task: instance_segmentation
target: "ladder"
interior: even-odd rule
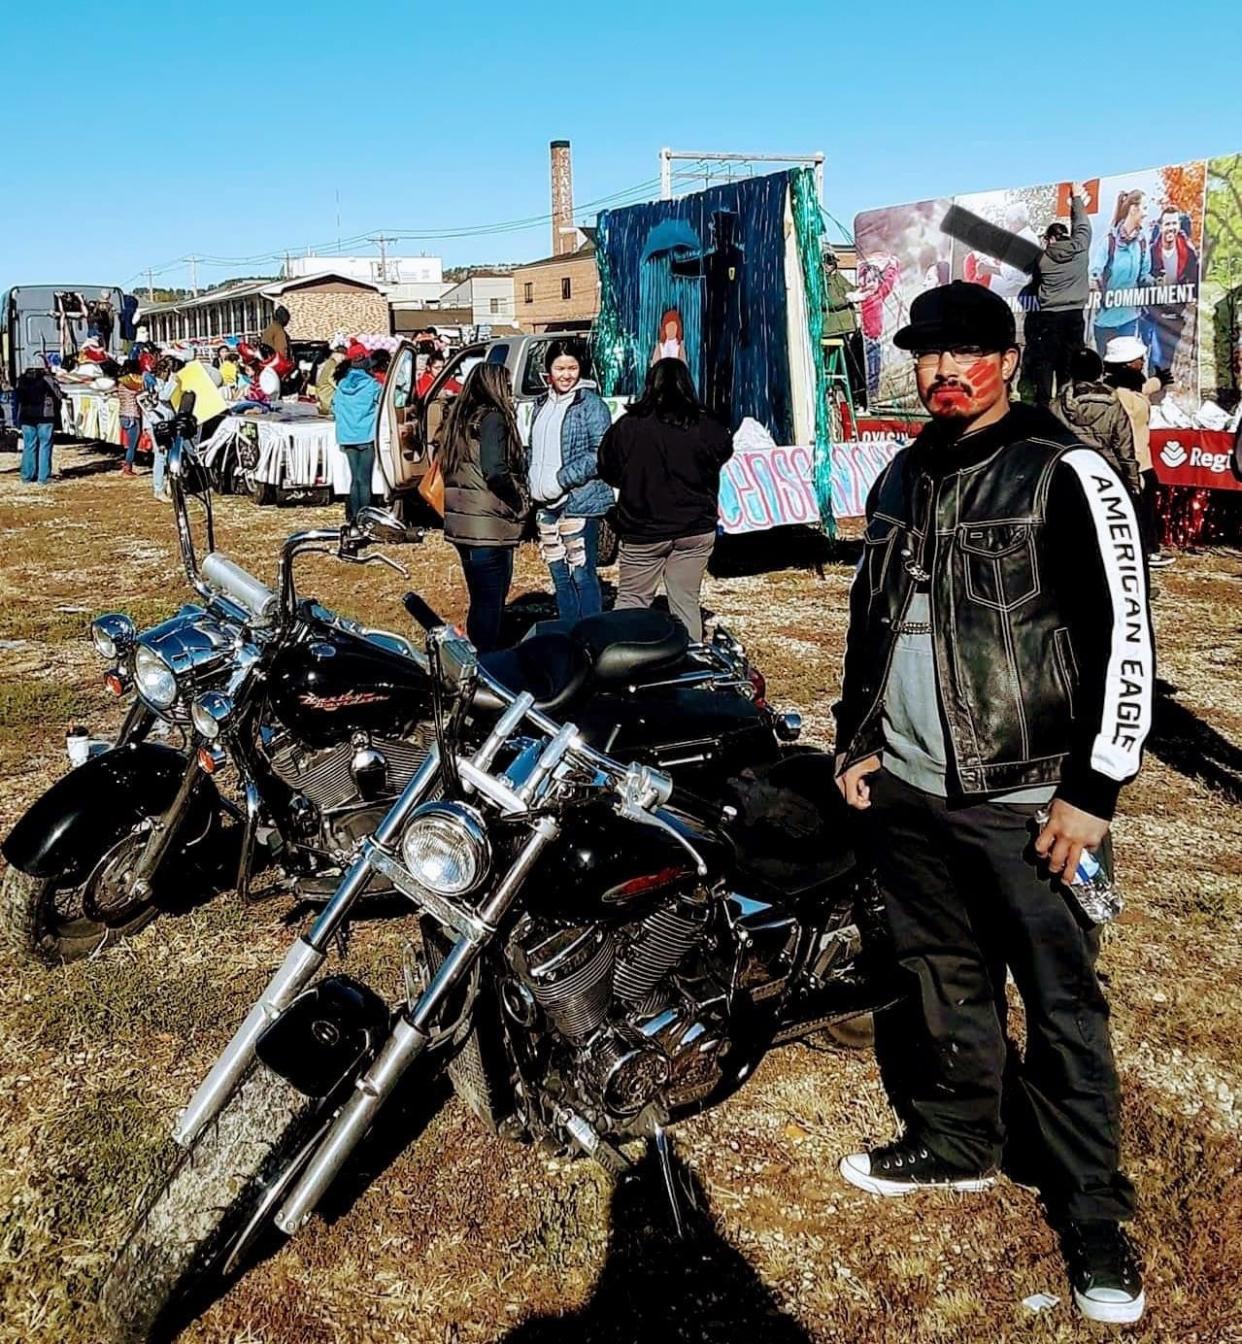
[[[857,417],[848,375],[844,337],[823,337],[822,342],[824,356],[829,416],[833,441],[840,442],[855,437],[857,433]]]

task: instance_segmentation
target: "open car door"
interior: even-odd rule
[[[481,345],[466,346],[448,358],[441,373],[422,398],[417,395],[416,355],[412,344],[403,341],[393,355],[380,406],[377,430],[377,456],[389,492],[394,495],[408,492],[416,488],[435,458],[441,426],[449,403],[459,394],[467,372],[480,359],[485,347]]]
[[[389,495],[395,495],[415,487],[429,465],[425,457],[415,396],[416,366],[415,350],[411,343],[402,341],[393,353],[379,406],[376,441],[377,458]]]

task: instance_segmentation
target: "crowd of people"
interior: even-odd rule
[[[256,344],[220,345],[208,361],[191,345],[156,346],[140,324],[122,360],[108,353],[108,333],[92,332],[75,351],[33,361],[22,373],[14,390],[14,421],[23,435],[22,480],[43,484],[53,479],[53,440],[67,390],[76,387],[117,394],[124,475],[133,477],[144,424],[152,425],[175,414],[186,391],[195,393],[195,415],[206,434],[212,433],[228,410],[240,412],[252,407],[269,407],[280,399],[284,382],[293,371],[287,332],[288,310],[278,308]],[[152,477],[156,496],[165,499],[165,454],[158,446],[153,449]]]
[[[519,433],[509,372],[502,364],[477,364],[449,409],[441,433],[445,536],[458,549],[469,596],[468,635],[480,650],[497,648],[512,573],[514,552],[533,520],[561,619],[572,623],[602,610],[598,557],[600,521],[614,510],[619,541],[618,608],[650,606],[662,581],[673,613],[696,640],[702,637],[700,586],[715,541],[720,469],[732,452],[731,435],[700,402],[684,361],[663,357],[648,368],[644,392],[615,423],[594,382],[585,376],[586,352],[576,341],[551,341],[545,356],[547,390],[536,402],[527,450]]]

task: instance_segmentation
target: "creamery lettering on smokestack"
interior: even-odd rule
[[[569,140],[555,140],[550,142],[552,221],[552,252],[555,257],[574,252],[577,247],[577,233],[573,220],[573,195],[571,149]]]

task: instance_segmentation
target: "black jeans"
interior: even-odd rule
[[[499,648],[504,608],[512,577],[514,552],[512,547],[502,546],[488,547],[457,544],[470,601],[467,619],[467,634],[479,653]]]
[[[1119,1086],[1109,1038],[1108,1009],[1094,971],[1099,935],[1070,904],[1072,897],[1040,873],[1031,856],[1033,806],[984,803],[966,806],[924,793],[882,770],[870,777],[872,806],[861,815],[883,894],[891,947],[908,1000],[876,1017],[876,1051],[886,1088],[897,1113],[939,1157],[967,1171],[992,1169],[1004,1155],[1006,1168],[1038,1185],[1053,1215],[1078,1219],[1126,1219],[1133,1214],[1134,1189],[1119,1168]],[[1011,971],[1025,1007],[1027,1043],[1022,1059],[1006,1034],[1005,969]]]
[[[1035,310],[1027,313],[1024,325],[1027,373],[1034,385],[1037,404],[1048,406],[1053,399],[1054,379],[1058,391],[1068,383],[1071,355],[1085,343],[1085,321],[1081,311],[1073,310],[1046,312]]]
[[[362,509],[370,505],[372,475],[375,457],[375,444],[371,442],[357,445],[341,445],[351,472],[350,490],[346,502],[346,521],[352,521]]]
[[[1140,496],[1135,502],[1138,523],[1145,554],[1149,557],[1159,552],[1160,548],[1159,534],[1160,530],[1157,512],[1157,496],[1158,478],[1154,469],[1147,469],[1140,472],[1142,484]]]

